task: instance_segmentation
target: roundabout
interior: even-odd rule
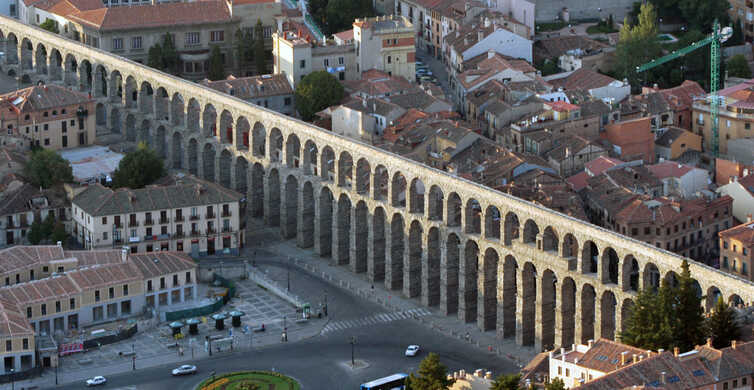
[[[300,390],[300,386],[297,381],[280,373],[268,371],[242,371],[224,374],[215,375],[202,381],[194,390]]]

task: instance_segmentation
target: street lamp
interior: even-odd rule
[[[349,342],[351,346],[351,356],[352,368],[355,367],[354,349],[355,347],[356,341],[356,337],[352,335]]]
[[[287,291],[290,291],[290,263],[291,259],[292,258],[288,257],[287,268]]]
[[[12,390],[14,390],[15,386],[14,385],[15,376],[14,375],[15,369],[11,368],[10,371],[11,382],[12,386]]]

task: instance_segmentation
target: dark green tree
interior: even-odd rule
[[[211,52],[209,61],[208,78],[211,80],[220,80],[225,78],[225,75],[223,59],[219,46],[214,46]]]
[[[682,351],[690,351],[697,345],[703,344],[706,339],[704,310],[702,306],[702,297],[695,281],[691,276],[688,263],[685,259],[682,264],[682,271],[678,278],[678,284],[674,291],[675,300],[673,306],[675,314],[673,317],[674,323],[673,336],[674,334],[674,347],[678,347]]]
[[[73,181],[72,169],[69,162],[53,151],[45,149],[36,149],[31,155],[24,168],[24,175],[34,186],[45,188],[49,188],[55,185]]]
[[[749,64],[745,56],[740,54],[738,54],[731,57],[727,62],[727,70],[728,76],[732,77],[751,78],[752,74],[750,69]]]
[[[709,335],[712,339],[712,345],[716,348],[724,348],[729,346],[733,340],[739,339],[741,335],[741,330],[740,325],[737,320],[735,311],[724,302],[722,297],[719,297],[715,306],[714,311],[707,322],[707,327]]]
[[[640,291],[626,321],[626,329],[620,334],[621,342],[640,348],[656,350],[660,348],[668,348],[671,344],[673,340],[672,333],[672,327],[664,311],[667,305],[664,299],[661,298],[661,294],[651,289],[646,289]],[[668,288],[666,283],[661,289]]]
[[[56,243],[59,241],[64,244],[66,242],[68,235],[65,230],[65,227],[63,223],[59,221],[57,221],[52,232],[51,237],[51,242]]]
[[[351,29],[354,19],[359,18],[370,17],[375,15],[371,0],[329,0],[326,9],[326,25],[322,26],[326,31],[322,32],[329,35],[342,31]]]
[[[264,29],[262,23],[259,18],[254,29],[254,51],[253,56],[255,61],[256,69],[257,74],[267,74],[267,57],[265,48],[264,35]]]
[[[325,71],[317,71],[307,75],[296,85],[295,94],[295,105],[298,112],[304,120],[309,121],[313,119],[315,113],[340,102],[344,95],[344,91],[343,87],[334,76]]]
[[[551,382],[545,385],[545,390],[566,390],[566,388],[564,382],[561,378],[554,378]]]
[[[307,5],[308,11],[315,21],[319,26],[323,27],[327,25],[326,12],[328,0],[308,0]]]
[[[173,73],[174,74],[178,72],[179,57],[172,34],[166,33],[163,37],[163,43],[161,49],[163,70],[169,73]]]
[[[56,222],[52,214],[48,214],[46,218],[43,221],[41,227],[41,231],[44,238],[49,238],[52,234],[55,226],[55,222]]]
[[[640,6],[641,11],[638,15],[638,22],[632,25],[628,16],[624,21],[624,25],[619,34],[619,41],[616,50],[616,72],[619,78],[627,78],[635,92],[639,92],[644,82],[639,76],[636,71],[636,67],[654,58],[659,57],[662,53],[660,45],[657,40],[657,15],[654,6],[650,3],[645,3]]]
[[[152,183],[164,175],[165,171],[162,160],[153,150],[149,149],[145,143],[140,142],[136,151],[131,152],[123,157],[113,175],[113,183],[115,188],[126,187],[133,189],[140,188]]]
[[[607,23],[607,27],[611,29],[614,29],[615,27],[614,21],[613,14],[609,14],[609,17]]]
[[[57,34],[59,33],[59,30],[58,25],[56,21],[52,19],[47,19],[38,26],[50,32]]]
[[[691,28],[708,31],[712,25],[715,19],[726,26],[729,20],[728,11],[730,7],[728,0],[683,0],[677,2],[677,7],[680,11],[680,15],[688,22]],[[673,13],[673,7],[668,11]]]
[[[435,390],[446,389],[455,383],[455,379],[448,379],[447,374],[447,367],[441,363],[438,354],[430,353],[419,365],[418,372],[410,374],[408,382],[410,390]]]
[[[148,54],[147,65],[155,69],[162,70],[164,69],[164,65],[161,45],[158,43],[153,44],[148,50]]]
[[[31,225],[29,230],[27,233],[27,238],[30,244],[34,245],[38,245],[44,238],[43,230],[42,225],[43,223],[38,220],[34,220]]]
[[[521,378],[521,374],[501,374],[495,378],[489,390],[517,390],[520,388],[519,383]]]
[[[558,73],[562,70],[558,66],[558,58],[552,58],[550,59],[546,59],[539,61],[535,64],[535,68],[541,71],[542,76],[546,76]]]
[[[237,62],[241,74],[245,73],[243,70],[247,68],[254,58],[254,45],[255,41],[251,35],[251,30],[244,30],[238,29],[235,34],[235,47]]]

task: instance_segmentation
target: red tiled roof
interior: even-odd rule
[[[601,156],[585,164],[585,168],[594,175],[599,175],[606,170],[620,164],[624,163],[622,160],[609,157]]]
[[[662,179],[666,178],[671,177],[679,178],[683,176],[694,169],[693,167],[679,163],[671,161],[666,161],[661,163],[647,166],[647,167],[657,178]]]
[[[690,108],[693,104],[694,97],[705,96],[705,91],[696,81],[685,80],[681,85],[671,88],[657,91],[666,97],[666,99],[674,105],[676,109],[683,109]]]
[[[152,5],[144,5],[129,7],[119,7],[103,8],[79,12],[70,15],[69,18],[73,21],[81,23],[100,30],[126,30],[143,28],[211,23],[222,23],[231,21],[230,9],[224,1],[200,1],[196,2],[164,3]]]
[[[603,87],[617,80],[616,79],[599,73],[586,68],[580,68],[565,77],[547,80],[549,83],[556,87],[561,87],[566,90],[575,89],[581,89],[588,90]]]
[[[353,28],[348,30],[344,31],[334,34],[334,36],[344,41],[353,40],[354,36],[354,32]]]
[[[556,102],[551,102],[547,103],[551,108],[554,111],[562,112],[567,111],[577,110],[581,108],[577,105],[568,103],[569,102],[561,101],[554,101]]]
[[[754,223],[750,222],[745,223],[720,232],[718,233],[720,238],[733,239],[740,241],[745,247],[749,247],[754,246]]]
[[[581,172],[568,178],[567,177],[567,181],[571,187],[575,191],[579,191],[587,186],[587,180],[590,176],[584,171]]]
[[[583,355],[579,360],[578,365],[591,369],[606,373],[611,372],[621,367],[621,356],[623,352],[628,352],[629,356],[626,360],[628,362],[633,354],[640,354],[646,351],[628,345],[602,338],[594,342],[594,344]]]

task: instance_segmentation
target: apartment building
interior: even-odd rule
[[[291,86],[295,90],[296,83],[300,82],[307,74],[317,71],[326,71],[341,81],[358,80],[359,76],[355,47],[353,43],[335,44],[320,44],[308,37],[304,32],[284,31],[272,33],[274,74],[284,74]]]
[[[294,101],[294,91],[284,74],[275,74],[273,75],[265,75],[237,78],[231,75],[224,80],[213,81],[203,80],[201,84],[210,88],[223,92],[259,106],[262,106],[287,115],[293,115],[295,112]],[[248,143],[248,137],[244,137],[244,142]]]
[[[372,18],[356,19],[353,24],[355,49],[358,73],[372,69],[376,69],[386,72],[390,75],[403,77],[409,80],[414,80],[416,75],[415,71],[416,51],[415,47],[414,28],[411,22],[403,16],[390,15],[392,16],[380,16]]]
[[[186,255],[177,253],[129,254],[127,250],[79,251],[66,251],[60,246],[17,246],[1,251],[0,278],[6,281],[0,289],[0,344],[0,360],[0,374],[25,371],[36,366],[35,337],[66,333],[94,324],[125,318],[141,313],[148,308],[166,309],[171,305],[196,299],[196,263]]]
[[[95,141],[96,130],[94,101],[91,96],[56,85],[37,85],[0,95],[0,108],[4,113],[0,118],[0,127],[20,136],[37,146],[53,150],[77,147],[91,144]]]
[[[49,216],[66,224],[70,223],[71,213],[71,207],[65,195],[54,189],[44,190],[27,183],[13,190],[9,190],[6,196],[2,198],[0,209],[0,247],[28,243],[27,234],[33,222],[38,221],[43,221]]]
[[[752,252],[754,249],[754,224],[750,213],[745,223],[720,232],[718,234],[720,242],[720,270],[740,276],[748,280],[754,280],[754,276],[752,272],[752,263],[754,259]]]
[[[728,10],[731,20],[735,23],[739,23],[743,32],[745,42],[751,43],[754,39],[754,2],[751,0],[728,0],[730,7]]]
[[[721,98],[718,117],[718,131],[719,153],[724,155],[728,153],[728,143],[732,140],[754,137],[754,79],[719,91],[717,95]],[[693,132],[702,136],[702,143],[706,151],[712,152],[713,146],[711,108],[709,102],[704,98],[694,100],[692,109],[693,127]]]
[[[149,186],[142,189],[124,189],[113,190],[98,184],[86,187],[72,199],[73,222],[73,236],[86,248],[114,248],[127,247],[131,253],[170,251],[189,253],[195,257],[199,256],[227,254],[237,255],[244,241],[244,231],[241,227],[240,204],[243,195],[216,184],[192,177],[183,177],[173,184]]]

